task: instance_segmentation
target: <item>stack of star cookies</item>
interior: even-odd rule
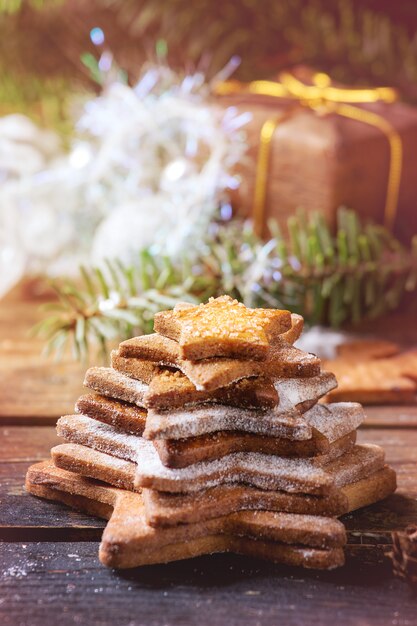
[[[110,520],[104,532],[99,554],[103,563],[115,567],[127,567],[182,559],[213,552],[232,551],[293,565],[317,568],[332,568],[343,564],[344,527],[335,517],[384,498],[395,490],[395,472],[385,465],[383,449],[375,445],[356,445],[356,430],[364,418],[361,405],[353,403],[321,404],[318,400],[337,386],[333,374],[321,371],[320,359],[293,347],[304,326],[301,317],[282,310],[249,309],[226,295],[199,306],[183,303],[154,317],[154,334],[124,341],[111,356],[111,368],[89,368],[84,383],[91,392],[78,399],[75,414],[58,420],[57,432],[67,442],[52,449],[52,461],[30,467],[26,485],[33,494],[59,501]]]

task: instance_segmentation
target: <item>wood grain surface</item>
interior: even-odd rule
[[[7,626],[47,626],[81,624],[112,626],[173,626],[200,625],[221,626],[320,625],[363,626],[378,625],[417,626],[417,597],[412,595],[407,586],[393,577],[391,563],[386,554],[391,542],[391,531],[417,521],[417,407],[367,407],[367,421],[358,433],[359,441],[377,443],[385,448],[387,461],[398,471],[398,492],[383,502],[343,517],[348,533],[347,563],[345,567],[331,572],[315,572],[279,566],[233,555],[216,555],[160,566],[152,566],[121,572],[106,569],[99,564],[97,553],[104,522],[70,510],[61,504],[47,502],[29,495],[24,491],[24,477],[29,464],[49,457],[49,449],[58,442],[53,425],[59,415],[72,412],[74,402],[82,390],[81,383],[85,367],[68,360],[58,365],[40,357],[42,341],[28,338],[27,331],[40,314],[37,308],[46,295],[36,283],[17,287],[0,305],[0,624]],[[407,341],[411,333],[407,325]]]
[[[228,555],[214,555],[187,561],[120,572],[104,569],[97,561],[97,545],[93,543],[45,543],[0,544],[0,556],[5,568],[1,583],[3,626],[26,626],[87,624],[127,626],[193,625],[230,626],[300,626],[336,624],[342,626],[386,625],[415,626],[416,602],[400,582],[392,578],[387,562],[373,563],[352,555],[343,569],[321,574],[276,566],[257,560]]]

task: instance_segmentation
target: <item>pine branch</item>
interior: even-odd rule
[[[154,314],[160,310],[172,308],[179,300],[198,302],[212,296],[208,279],[198,275],[194,276],[186,261],[176,267],[165,257],[152,255],[147,249],[141,252],[138,266],[126,267],[118,262],[107,262],[105,268],[80,269],[80,281],[65,280],[51,283],[59,301],[55,303],[49,303],[42,308],[55,313],[34,327],[32,333],[42,335],[47,341],[46,352],[61,352],[69,341],[74,357],[84,361],[88,355],[91,343],[99,346],[102,357],[107,359],[109,343],[137,334],[150,333],[152,329]]]
[[[289,239],[282,236],[276,223],[269,225],[274,236],[265,244],[255,237],[250,225],[243,226],[241,222],[214,225],[200,258],[190,265],[186,258],[176,263],[147,249],[142,251],[136,265],[127,267],[117,262],[108,262],[105,268],[81,269],[80,280],[77,284],[67,280],[53,284],[59,301],[46,306],[55,313],[40,323],[34,330],[46,338],[48,350],[61,352],[68,341],[72,344],[74,356],[85,359],[93,343],[101,348],[103,356],[107,354],[109,342],[116,342],[137,334],[151,332],[153,316],[158,311],[171,308],[180,300],[199,302],[226,292],[252,307],[258,306],[290,309],[303,315],[308,324],[323,323],[336,327],[345,322],[356,322],[365,317],[374,318],[399,306],[405,293],[417,291],[417,237],[409,251],[381,226],[369,224],[362,227],[354,211],[339,209],[337,232],[333,236],[320,214],[294,216],[288,220]]]

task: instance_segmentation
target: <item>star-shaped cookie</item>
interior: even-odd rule
[[[164,311],[156,314],[154,320],[154,327],[155,331],[178,342],[182,359],[199,360],[212,357],[222,356],[263,360],[267,357],[269,346],[281,334],[289,330],[292,325],[290,311],[267,309],[250,309],[243,304],[227,296],[222,296],[215,299],[211,298],[208,303],[197,306],[178,307],[171,311]]]
[[[339,516],[383,499],[396,489],[396,478],[394,470],[385,466],[370,474],[348,483],[326,495],[318,496],[301,493],[293,493],[260,489],[249,485],[239,484],[222,485],[190,493],[168,493],[135,486],[136,464],[87,447],[79,444],[67,443],[53,447],[51,451],[52,459],[56,467],[124,489],[141,492],[145,508],[144,512],[147,523],[152,526],[172,526],[177,524],[192,523],[221,516],[243,510],[257,510],[280,511],[288,513],[328,516]]]
[[[125,374],[114,368],[94,367],[88,369],[85,376],[84,385],[104,396],[124,402],[135,404],[139,407],[162,410],[195,405],[203,403],[211,403],[250,409],[271,409],[277,405],[279,400],[278,393],[271,379],[260,377],[254,377],[240,380],[228,386],[212,390],[197,390],[191,381],[181,371],[162,368],[155,366],[152,375],[148,377],[146,372],[141,380]],[[121,358],[115,355],[111,362],[120,365]]]
[[[191,361],[180,357],[180,348],[177,342],[154,332],[154,334],[135,337],[121,343],[118,351],[112,351],[112,367],[136,379],[149,382],[157,370],[158,365],[178,369],[193,383],[196,389],[208,391],[227,386],[244,378],[261,376],[275,379],[281,377],[289,378],[294,377],[306,378],[319,375],[321,363],[319,358],[314,355],[302,351],[284,341],[270,347],[266,360],[262,361],[221,357]]]
[[[168,468],[163,465],[152,443],[136,436],[122,433],[113,427],[96,421],[84,416],[73,415],[60,418],[57,424],[57,433],[67,441],[87,446],[120,459],[133,461],[137,464],[136,485],[174,493],[194,492],[221,484],[240,483],[250,484],[261,489],[286,491],[292,493],[308,493],[314,495],[323,495],[354,480],[358,480],[384,466],[384,453],[380,447],[368,444],[356,445],[340,457],[333,458],[342,453],[343,449],[335,450],[326,455],[307,459],[286,458],[259,453],[236,452],[214,461],[202,462],[180,469]]]
[[[26,477],[26,488],[32,494],[52,500],[63,502],[77,509],[109,519],[103,534],[99,550],[99,558],[104,565],[117,568],[129,568],[143,565],[169,562],[217,552],[234,552],[286,564],[322,569],[329,569],[342,565],[344,561],[343,547],[346,542],[346,534],[342,523],[334,519],[308,515],[297,515],[264,511],[243,511],[191,524],[182,524],[172,527],[155,528],[148,525],[145,518],[143,500],[140,494],[107,486],[55,467],[50,461],[31,466]]]

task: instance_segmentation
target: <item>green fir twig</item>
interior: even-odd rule
[[[107,353],[108,343],[122,340],[133,335],[151,332],[153,316],[158,311],[171,308],[179,301],[201,302],[226,292],[251,307],[285,308],[303,315],[308,324],[322,323],[337,327],[346,322],[357,322],[365,317],[374,318],[398,307],[406,293],[417,291],[417,237],[409,250],[381,226],[373,224],[361,225],[355,212],[341,208],[338,213],[336,233],[332,235],[321,214],[292,216],[288,221],[289,238],[284,238],[275,222],[270,223],[272,237],[266,244],[255,236],[250,225],[236,221],[216,226],[202,248],[200,257],[190,264],[186,258],[175,262],[148,249],[141,251],[136,265],[126,266],[118,262],[107,262],[104,268],[81,268],[80,279],[77,283],[66,280],[53,284],[59,302],[48,305],[55,313],[41,322],[34,330],[44,336],[49,350],[60,352],[69,340],[76,358],[86,358],[92,344],[100,346],[103,356]]]

